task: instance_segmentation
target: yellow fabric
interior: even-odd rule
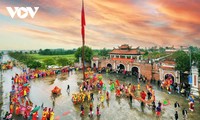
[[[50,115],[50,120],[54,120],[54,112],[51,112]]]

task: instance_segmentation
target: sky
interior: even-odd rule
[[[85,6],[86,28],[85,26],[86,34],[86,45],[94,49],[98,49],[107,48],[111,49],[122,44],[130,44],[133,48],[138,46],[143,47],[161,46],[159,47],[173,46],[177,47],[182,46],[189,46],[191,45],[200,47],[200,0],[84,0]],[[0,50],[22,50],[53,48],[61,48],[68,49],[77,48],[82,45],[81,30],[81,0],[0,0]],[[17,15],[12,19],[7,11],[6,7],[40,7],[34,18],[28,17],[24,19],[20,19]]]

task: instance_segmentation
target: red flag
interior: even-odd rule
[[[86,26],[85,18],[84,5],[84,4],[83,0],[82,1],[82,5],[81,18],[81,28],[82,26],[81,31],[83,43],[85,43],[85,24]]]

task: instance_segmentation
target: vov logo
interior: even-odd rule
[[[31,19],[32,17],[33,19],[36,14],[39,8],[40,7],[34,7],[34,11],[31,7],[14,7],[14,9],[11,7],[6,7],[6,8],[9,13],[12,19],[13,18],[14,18],[16,14],[17,14],[17,15],[19,18],[24,19],[28,17],[28,15],[30,15]]]

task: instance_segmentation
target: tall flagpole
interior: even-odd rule
[[[84,53],[85,41],[85,20],[84,5],[84,1],[82,0],[82,4],[81,19],[81,27],[82,41],[82,65],[83,77],[84,82],[85,80],[85,57]]]

